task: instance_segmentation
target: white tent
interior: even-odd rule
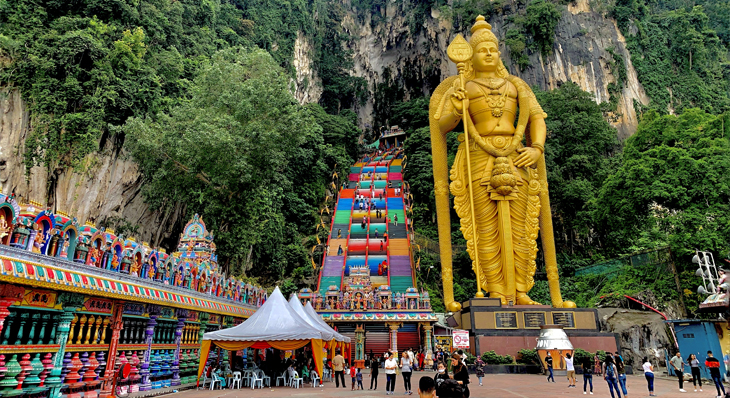
[[[318,374],[322,374],[323,346],[329,341],[323,341],[323,331],[313,326],[291,307],[277,287],[262,306],[246,321],[235,327],[207,333],[204,334],[200,353],[200,361],[198,373],[198,380],[202,374],[212,344],[229,351],[236,351],[249,348],[260,349],[273,348],[281,350],[295,350],[310,344]]]
[[[340,334],[333,329],[325,322],[322,319],[319,315],[314,309],[311,304],[311,302],[307,302],[306,306],[304,306],[304,310],[310,317],[312,319],[323,327],[328,329],[334,332],[336,341],[343,341],[349,343],[351,339],[347,337]]]
[[[324,327],[318,323],[313,319],[306,313],[303,306],[296,293],[293,293],[290,298],[289,303],[292,309],[312,327],[320,331],[322,340],[328,342],[335,339],[335,331],[329,327]]]

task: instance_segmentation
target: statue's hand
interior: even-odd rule
[[[529,167],[536,163],[542,154],[542,152],[538,149],[530,147],[524,147],[516,150],[521,154],[514,160],[514,165],[517,167]]]
[[[463,89],[458,89],[451,95],[451,102],[454,108],[454,111],[459,114],[463,114],[463,109],[468,107],[468,99],[466,91]]]

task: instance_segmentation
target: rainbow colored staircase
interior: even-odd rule
[[[353,266],[367,266],[370,270],[370,280],[374,288],[387,284],[393,293],[405,293],[408,288],[415,286],[415,278],[403,198],[402,194],[396,196],[396,189],[402,186],[402,152],[394,148],[382,155],[371,158],[366,157],[351,167],[346,187],[341,187],[331,224],[328,246],[329,250],[325,253],[319,279],[318,290],[323,297],[331,285],[342,291],[344,278],[349,275],[349,268]],[[369,208],[366,199],[361,209],[359,197],[369,198],[375,207]],[[387,233],[387,239],[383,236]]]

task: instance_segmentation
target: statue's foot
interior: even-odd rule
[[[489,292],[489,298],[496,298],[500,299],[502,305],[506,305],[508,304],[506,296],[500,293],[494,292]]]
[[[516,304],[519,305],[541,305],[541,303],[532,300],[528,295],[524,294],[518,294],[516,298]]]

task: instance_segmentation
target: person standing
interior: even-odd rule
[[[356,387],[356,378],[357,378],[356,374],[357,370],[354,365],[350,369],[349,373],[351,378],[351,391],[354,391]]]
[[[481,357],[477,357],[475,365],[476,365],[476,375],[479,380],[479,385],[483,387],[484,367],[484,362]]]
[[[618,373],[618,382],[620,386],[625,397],[628,395],[626,384],[626,374],[625,365],[621,356],[617,352],[614,358]]]
[[[648,388],[649,392],[649,396],[654,396],[654,380],[653,365],[649,362],[648,357],[644,357],[642,366],[647,383]]]
[[[452,355],[452,369],[454,376],[452,377],[456,380],[458,384],[462,385],[463,391],[463,398],[470,398],[470,393],[468,385],[470,381],[469,380],[469,376],[467,368],[462,362],[461,357],[457,352]]]
[[[600,375],[602,374],[602,368],[600,359],[597,353],[596,353],[594,357],[594,361],[595,365],[594,373]]]
[[[411,379],[413,362],[411,356],[410,351],[404,351],[401,360],[400,365],[404,383],[405,393],[412,396],[411,385]]]
[[[576,378],[575,379],[575,374],[574,361],[570,353],[566,353],[565,357],[567,373],[567,377],[569,382],[569,388],[575,388]]]
[[[357,386],[359,390],[364,390],[362,379],[363,379],[363,376],[360,368],[357,368],[356,378],[357,382]]]
[[[418,391],[419,398],[435,398],[436,396],[435,380],[427,376],[424,376],[419,380]]]
[[[718,396],[721,396],[720,392],[722,389],[722,396],[725,396],[726,394],[722,381],[720,371],[720,363],[718,359],[713,356],[712,351],[708,351],[706,360],[704,365],[710,370],[710,374],[713,381],[717,390]]]
[[[337,253],[337,256],[342,256],[343,252],[343,249],[341,245],[339,245]]]
[[[385,362],[386,384],[386,395],[392,395],[395,387],[396,371],[398,364],[393,355],[389,350],[389,355]]]
[[[547,354],[545,360],[546,367],[549,373],[547,377],[547,381],[550,382],[550,381],[555,382],[553,372],[553,359],[551,356],[550,352],[547,352]]]
[[[590,384],[590,394],[593,395],[593,364],[591,358],[585,358],[583,365],[583,376],[584,386],[583,385],[584,392],[584,396],[587,392],[587,385]]]
[[[393,217],[394,225],[397,226],[398,226],[398,219],[397,214],[398,213],[394,214],[394,219]]]
[[[377,390],[377,380],[379,372],[379,363],[380,365],[379,359],[376,358],[371,365],[371,381],[369,390]]]
[[[340,380],[342,384],[343,388],[346,388],[344,374],[344,366],[345,364],[344,357],[342,356],[340,351],[337,351],[336,355],[332,361],[332,363],[335,373],[336,388],[339,388]]]
[[[699,382],[699,391],[702,392],[702,384],[700,368],[700,362],[697,358],[695,354],[690,354],[688,357],[688,364],[690,365],[694,388],[694,392],[697,392],[697,386]]]
[[[616,367],[614,363],[614,359],[612,355],[607,355],[605,360],[604,379],[608,384],[609,388],[612,398],[615,398],[614,393],[614,388],[619,398],[621,398],[621,393],[618,386],[617,377],[618,372]]]
[[[675,356],[670,360],[670,365],[675,374],[678,378],[679,386],[679,392],[687,392],[683,389],[684,377],[683,370],[685,364],[681,356],[681,352],[677,352]]]

